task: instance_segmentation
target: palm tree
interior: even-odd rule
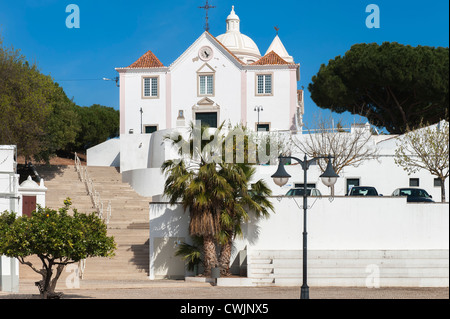
[[[204,138],[206,127],[201,127],[200,133],[191,123],[189,139],[185,140],[179,136],[166,138],[179,146],[180,155],[185,157],[181,160],[169,160],[164,162],[161,169],[167,176],[164,188],[164,194],[168,197],[171,204],[181,202],[185,211],[189,209],[190,218],[189,229],[190,236],[199,236],[203,238],[204,275],[209,276],[212,268],[220,266],[223,274],[229,274],[229,267],[231,255],[232,243],[236,236],[242,234],[241,223],[250,220],[247,211],[253,211],[259,216],[268,216],[268,209],[273,210],[273,206],[267,198],[271,193],[264,181],[260,180],[250,186],[250,182],[256,171],[255,167],[248,164],[224,163],[210,162],[211,151],[221,151],[227,138],[233,138],[231,133],[226,137],[221,124],[213,136],[219,143],[215,144],[216,150],[211,149],[210,140],[201,140],[200,147],[195,148],[194,133]],[[221,248],[219,260],[216,251],[216,238],[220,242]],[[188,149],[190,154],[181,153]],[[204,148],[208,142],[210,148]]]
[[[219,173],[225,177],[231,185],[233,189],[233,200],[225,202],[221,214],[221,231],[219,235],[219,241],[221,244],[219,259],[219,265],[221,269],[221,274],[225,276],[230,275],[229,267],[230,263],[233,241],[237,236],[242,236],[242,231],[241,224],[249,220],[249,211],[254,212],[259,217],[269,217],[269,210],[273,210],[273,206],[267,197],[271,195],[271,190],[263,180],[259,180],[251,185],[251,181],[255,174],[256,170],[254,166],[247,164],[234,163],[232,164],[222,164]]]
[[[168,197],[171,204],[181,202],[185,211],[189,209],[190,218],[189,227],[189,234],[192,236],[201,236],[203,239],[204,275],[208,277],[211,273],[211,269],[218,266],[218,262],[216,250],[215,239],[220,232],[221,227],[220,222],[220,214],[223,203],[232,199],[232,188],[223,175],[218,174],[217,164],[205,160],[205,156],[202,152],[205,143],[210,141],[202,141],[199,150],[194,147],[193,135],[195,128],[191,125],[190,135],[188,140],[183,140],[180,136],[175,139],[169,138],[167,139],[178,145],[189,145],[190,154],[179,154],[182,155],[189,155],[187,159],[181,160],[169,160],[164,162],[161,169],[165,173],[167,177],[164,188],[164,194]],[[200,134],[201,137],[207,128],[202,126]],[[184,148],[180,148],[180,153],[183,149]]]

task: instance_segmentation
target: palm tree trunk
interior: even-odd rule
[[[220,253],[219,260],[220,271],[222,276],[227,276],[231,275],[229,266],[230,264],[231,255],[232,247],[232,241],[229,239],[226,243],[222,245]]]
[[[212,235],[205,235],[204,237],[203,235],[204,244],[203,242],[204,256],[204,275],[208,278],[211,274],[211,269],[215,267],[217,267],[218,263],[214,238]]]

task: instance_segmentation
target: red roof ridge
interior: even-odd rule
[[[276,53],[273,51],[271,51],[257,61],[251,64],[252,65],[291,65],[292,63],[287,62]]]
[[[153,53],[153,52],[149,50],[136,61],[127,68],[147,68],[164,67],[164,66],[160,61]]]

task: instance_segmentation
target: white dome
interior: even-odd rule
[[[231,12],[226,21],[227,25],[227,32],[224,34],[218,36],[217,39],[219,41],[234,54],[245,63],[251,63],[261,58],[261,55],[257,45],[255,43],[251,38],[241,33],[240,32],[240,19],[236,14],[233,6]]]

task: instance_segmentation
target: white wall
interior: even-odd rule
[[[297,83],[291,84],[292,78],[291,73],[297,71],[295,70],[271,68],[269,69],[261,67],[261,69],[248,71],[247,76],[247,90],[248,94],[247,98],[248,104],[247,122],[250,129],[256,130],[255,123],[258,123],[258,112],[254,111],[254,106],[262,106],[263,108],[259,115],[259,119],[261,123],[270,123],[270,130],[289,130],[292,124],[290,117],[291,99],[291,93],[292,85],[294,85],[295,91],[295,100],[297,96]],[[271,73],[273,82],[273,94],[270,96],[260,96],[256,95],[256,75],[262,73]]]
[[[421,204],[409,203],[403,198],[360,198],[338,197],[331,201],[325,197],[314,201],[311,197],[308,201],[309,209],[307,215],[308,250],[315,252],[311,258],[321,258],[318,251],[330,256],[334,250],[336,258],[353,258],[356,264],[359,258],[370,259],[374,263],[386,258],[400,258],[402,262],[394,267],[400,267],[398,274],[406,274],[406,278],[399,278],[386,281],[388,285],[412,286],[417,284],[417,276],[413,274],[418,261],[417,256],[429,255],[435,252],[439,255],[448,254],[449,244],[449,224],[448,203]],[[254,220],[243,226],[244,238],[235,240],[232,261],[236,258],[240,250],[247,249],[248,257],[265,251],[292,252],[296,254],[302,249],[303,214],[301,207],[302,199],[298,198],[297,203],[291,198],[271,198],[276,211],[267,219]],[[185,238],[189,241],[188,230],[189,218],[180,205],[171,206],[166,203],[150,203],[150,243],[155,237]],[[351,277],[345,279],[344,268],[340,274],[334,274],[335,278],[328,280],[321,278],[315,281],[319,285],[333,285],[337,283],[342,286],[355,285]],[[150,251],[150,261],[160,258],[151,246]],[[448,275],[437,282],[437,285],[448,284]],[[338,266],[351,268],[352,261]],[[411,277],[408,282],[408,268],[411,267]],[[430,269],[421,269],[430,276]],[[366,264],[361,268],[363,275]]]
[[[130,129],[133,129],[134,134],[141,134],[141,117],[140,108],[142,108],[142,125],[158,125],[158,129],[166,129],[166,73],[166,69],[133,69],[126,72],[127,73],[122,73],[121,80],[124,84],[125,88],[125,96],[123,97],[125,102],[125,129],[123,133],[128,134]],[[158,89],[159,94],[158,98],[142,98],[142,76],[155,76],[159,77]]]
[[[0,145],[0,213],[6,210],[11,211],[21,214],[21,206],[19,206],[19,196],[18,192],[19,180],[19,175],[15,174],[16,164],[16,145]]]
[[[15,145],[0,145],[0,172],[13,172],[15,167],[15,163],[16,147]]]
[[[186,122],[187,124],[194,119],[192,107],[205,97],[198,95],[197,76],[197,71],[203,67],[206,63],[215,71],[214,76],[215,83],[214,90],[214,96],[207,97],[220,106],[218,124],[225,120],[230,120],[232,124],[236,124],[240,122],[241,108],[241,72],[236,64],[237,62],[231,60],[223,48],[219,46],[204,33],[171,67],[171,86],[172,108],[171,119],[172,127],[175,127],[178,110],[184,110]],[[210,60],[206,62],[198,58],[199,49],[203,46],[213,47],[214,57]]]
[[[120,170],[121,172],[133,169],[138,169],[147,168],[150,156],[151,156],[150,147],[151,134],[120,134]]]
[[[379,250],[436,249],[449,249],[449,223],[448,204],[434,203],[429,204],[417,203],[406,203],[406,198],[382,198],[336,197],[331,201],[326,196],[321,199],[308,198],[308,205],[312,207],[308,210],[307,215],[308,247],[312,250]],[[281,249],[292,250],[302,249],[303,211],[297,205],[302,206],[302,198],[294,198],[284,197],[280,200],[272,198],[276,213],[268,219],[255,222],[249,224],[247,237],[251,244],[252,249],[259,250]]]
[[[87,166],[105,166],[120,167],[120,139],[116,138],[115,139],[111,139],[104,142],[88,149],[87,150]]]
[[[183,242],[192,243],[189,236],[188,229],[189,218],[188,214],[183,211],[181,205],[170,206],[165,203],[151,203],[150,208],[150,235],[149,242],[150,256],[149,279],[163,278],[168,276],[177,277],[184,276],[184,267],[179,267],[185,263],[180,258],[173,255],[174,249],[179,241]]]
[[[163,193],[165,180],[164,176],[161,172],[161,168],[145,168],[143,169],[138,169],[126,171],[122,172],[122,181],[129,183],[132,188],[141,196],[149,197],[159,195]]]
[[[7,211],[17,212],[20,217],[22,213],[21,205],[19,205],[19,192],[18,194],[19,175],[15,174],[16,162],[16,146],[12,145],[0,145],[0,214]],[[0,255],[0,291],[18,292],[19,284],[19,265],[17,259]]]

